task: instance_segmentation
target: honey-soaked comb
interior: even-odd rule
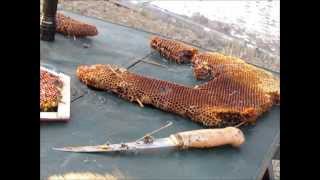
[[[190,63],[193,57],[198,51],[198,49],[192,47],[182,43],[174,40],[166,39],[155,36],[153,36],[152,38],[151,36],[150,46],[157,51],[164,57],[170,60],[180,64],[183,63]]]
[[[208,82],[195,88],[185,86],[132,73],[122,68],[112,65],[104,65],[98,64],[89,66],[85,65],[77,67],[77,76],[82,82],[89,86],[103,90],[114,92],[124,99],[141,104],[148,104],[168,112],[176,113],[181,116],[189,118],[194,121],[202,124],[207,127],[220,127],[233,126],[243,122],[254,122],[261,114],[269,109],[276,101],[273,94],[275,89],[264,88],[264,83],[258,82],[267,78],[254,78],[250,76],[259,75],[258,71],[250,70],[250,67],[244,66],[247,70],[231,72],[227,69],[220,71],[220,75],[213,78]],[[221,60],[220,63],[231,64],[226,60]],[[201,61],[200,56],[197,61]],[[210,65],[214,67],[215,63]],[[254,79],[253,83],[249,82]]]
[[[40,110],[41,112],[50,111],[54,111],[54,109],[56,109],[61,98],[61,92],[60,90],[62,86],[62,82],[59,78],[59,77],[49,73],[49,72],[42,70],[40,70]]]
[[[67,36],[83,37],[88,36],[94,36],[98,34],[97,28],[95,26],[91,25],[75,20],[60,13],[57,13],[56,16],[56,30],[57,32]]]

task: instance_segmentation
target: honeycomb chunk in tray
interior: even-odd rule
[[[40,111],[43,112],[52,111],[56,111],[56,110],[61,99],[61,89],[63,85],[62,81],[60,80],[58,76],[52,74],[44,70],[40,69]]]

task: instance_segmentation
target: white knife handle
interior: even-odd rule
[[[176,145],[183,148],[210,148],[225,145],[231,145],[235,147],[238,147],[245,142],[245,138],[241,130],[237,128],[233,127],[225,127],[227,128],[217,129],[208,129],[198,130],[188,131],[177,133],[169,136]]]

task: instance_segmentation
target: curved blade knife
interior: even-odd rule
[[[135,151],[151,149],[168,148],[172,147],[179,148],[211,148],[224,145],[231,145],[235,147],[238,147],[245,142],[245,138],[241,130],[237,128],[233,127],[225,127],[227,128],[215,129],[207,129],[187,131],[177,133],[165,138],[154,139],[150,136],[146,136],[141,140],[136,141],[132,142],[117,144],[107,144],[92,146],[65,147],[61,148],[54,148],[52,149],[60,151],[79,152],[103,152],[126,151]]]

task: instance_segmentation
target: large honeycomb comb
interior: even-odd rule
[[[95,26],[80,22],[80,21],[75,20],[60,13],[57,13],[56,16],[56,30],[57,32],[67,36],[83,37],[88,36],[94,36],[98,34],[97,28]]]
[[[86,85],[99,89],[113,92],[117,94],[121,97],[131,102],[136,102],[140,104],[148,104],[168,112],[171,112],[191,119],[208,127],[223,127],[236,125],[243,122],[254,122],[261,114],[269,109],[276,101],[272,94],[274,89],[268,90],[269,87],[264,87],[264,83],[257,83],[264,78],[259,77],[259,73],[249,66],[243,66],[244,70],[226,69],[205,84],[198,87],[189,87],[161,80],[151,78],[132,73],[122,68],[112,65],[104,65],[98,64],[89,66],[85,65],[77,67],[77,77]],[[220,66],[224,64],[230,64],[232,60],[222,58],[220,64],[212,64],[212,66]],[[269,83],[278,83],[272,81],[271,79]],[[255,80],[252,82],[249,80]],[[201,57],[196,58],[201,59]]]
[[[40,70],[40,111],[42,112],[49,111],[53,111],[57,108],[58,104],[60,101],[61,97],[61,93],[60,89],[61,89],[63,83],[62,82],[59,78],[58,76],[49,73],[49,72],[42,70]]]
[[[210,80],[206,83],[199,85],[198,88],[208,90],[216,93],[221,91],[221,88],[228,90],[232,90],[245,96],[252,96],[252,98],[246,97],[247,102],[254,98],[256,102],[251,102],[252,105],[257,104],[261,104],[260,100],[265,96],[270,97],[276,104],[280,103],[280,84],[279,79],[275,77],[272,73],[266,71],[249,64],[242,60],[238,58],[233,57],[224,55],[219,53],[212,53],[208,52],[206,53],[202,53],[196,54],[192,60],[193,70],[195,76],[197,80],[204,79],[208,79]]]
[[[173,40],[160,38],[156,36],[152,36],[150,43],[150,46],[157,51],[164,57],[170,60],[180,64],[181,63],[190,63],[193,57],[198,51],[197,49],[182,43]]]

